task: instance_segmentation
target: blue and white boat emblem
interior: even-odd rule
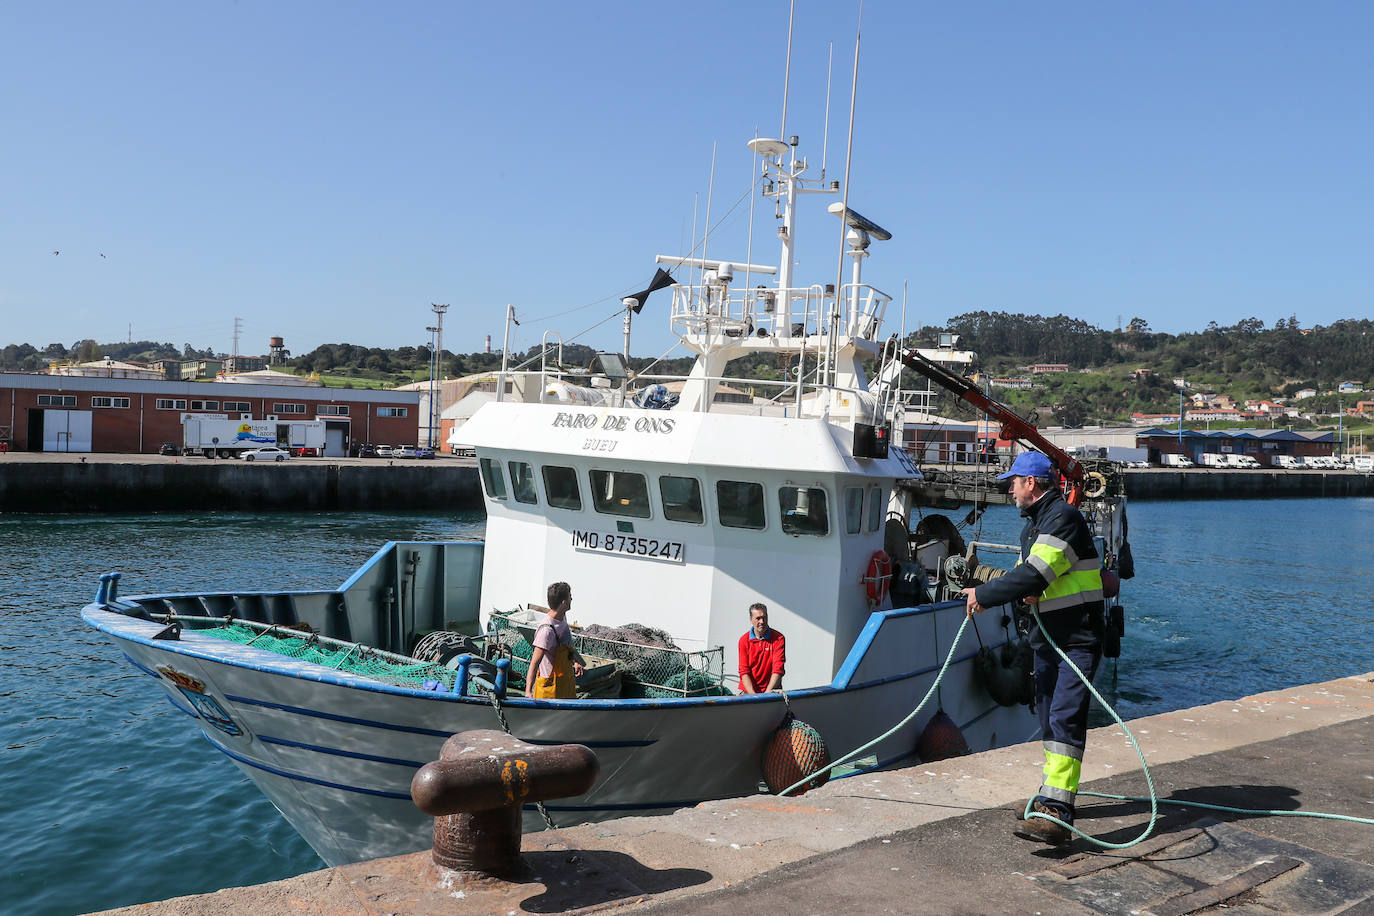
[[[239,736],[243,734],[242,730],[229,716],[215,699],[206,693],[204,683],[195,677],[166,666],[159,666],[158,672],[172,681],[205,721],[230,736]]]

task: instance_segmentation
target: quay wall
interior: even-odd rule
[[[475,466],[428,462],[400,465],[289,462],[275,465],[251,464],[229,460],[150,463],[138,462],[26,462],[0,461],[0,512],[78,513],[91,512],[314,510],[376,511],[399,510],[478,510],[483,505]]]
[[[1299,498],[1336,497],[1374,497],[1374,475],[1349,471],[1249,469],[1225,470],[1197,469],[1124,469],[1126,492],[1131,500]]]
[[[250,464],[235,460],[173,459],[145,456],[46,456],[34,461],[12,454],[0,460],[0,512],[77,513],[83,512],[335,510],[348,511],[429,510],[478,511],[483,505],[476,464],[456,459],[397,463],[350,459],[306,459],[277,464]],[[1374,475],[1343,471],[1125,469],[1127,493],[1132,500],[1374,497]],[[953,486],[946,495],[957,501],[989,496]]]

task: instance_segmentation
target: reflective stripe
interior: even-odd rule
[[[1047,539],[1043,536],[1031,545],[1029,562],[1039,558],[1053,569],[1055,577],[1063,575],[1071,569],[1073,562],[1061,548],[1043,542]]]
[[[1047,748],[1045,752],[1044,779],[1041,794],[1072,804],[1080,779],[1082,763],[1081,759],[1051,752]],[[1060,793],[1065,793],[1069,796],[1065,798],[1044,790],[1056,790]]]
[[[1095,566],[1090,569],[1075,570],[1059,577],[1048,586],[1041,597],[1041,611],[1047,611],[1068,606],[1073,606],[1102,599],[1102,584],[1100,572]]]
[[[1053,582],[1057,577],[1049,562],[1037,556],[1033,555],[1024,562],[1034,569],[1048,582]]]
[[[1043,748],[1047,755],[1052,753],[1061,756],[1081,760],[1083,753],[1083,748],[1059,742],[1051,741],[1043,741]]]
[[[1042,533],[1037,536],[1036,542],[1057,550],[1065,555],[1071,564],[1078,562],[1078,557],[1075,551],[1069,542],[1052,535]]]
[[[1046,798],[1063,803],[1071,808],[1075,805],[1076,793],[1056,788],[1052,786],[1042,785],[1037,794]]]
[[[1049,599],[1042,598],[1038,605],[1038,609],[1042,614],[1070,607],[1080,607],[1086,604],[1104,601],[1102,591],[1099,589],[1069,594]]]

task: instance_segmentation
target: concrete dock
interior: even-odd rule
[[[1015,814],[1039,782],[1040,745],[1031,743],[905,769],[838,780],[797,799],[760,796],[707,803],[669,815],[583,825],[524,836],[525,875],[521,881],[471,880],[432,867],[428,852],[327,869],[279,882],[112,910],[119,914],[374,914],[639,912],[705,914],[751,912],[828,913],[1188,913],[1222,905],[1227,912],[1374,915],[1374,826],[1349,822],[1162,806],[1151,838],[1133,849],[1105,853],[1077,838],[1069,847],[1047,847],[1011,837]],[[1374,818],[1374,672],[1139,719],[1127,723],[1144,750],[1159,797],[1273,811],[1305,810]],[[1119,725],[1091,731],[1080,790],[1136,796],[1148,794],[1138,759]],[[1118,844],[1137,837],[1150,818],[1146,803],[1080,797],[1078,827]]]
[[[483,505],[475,459],[443,456],[432,460],[334,458],[294,458],[279,464],[247,463],[236,460],[178,456],[23,452],[0,454],[0,511],[49,513],[183,511],[375,511],[440,509],[478,511]],[[1125,469],[1126,488],[1131,500],[1362,497],[1374,496],[1374,474],[1339,471]],[[970,465],[931,467],[931,481],[911,485],[926,505],[951,509],[973,500],[1004,504],[1006,495],[989,491],[988,481],[975,486],[968,477]]]

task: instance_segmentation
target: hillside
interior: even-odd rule
[[[1064,315],[1049,317],[981,311],[956,316],[943,327],[926,327],[907,342],[933,346],[939,332],[959,334],[959,347],[978,353],[977,371],[989,378],[1022,378],[1035,385],[1028,389],[994,387],[994,395],[1020,409],[1037,424],[1077,425],[1126,422],[1132,413],[1176,412],[1180,398],[1173,379],[1185,379],[1188,391],[1229,395],[1233,400],[1287,398],[1304,387],[1327,393],[1344,381],[1374,384],[1374,321],[1349,319],[1329,325],[1302,329],[1296,317],[1280,320],[1270,329],[1254,317],[1225,328],[1212,323],[1201,331],[1175,335],[1153,332],[1142,319],[1134,319],[1122,330],[1105,330]],[[322,345],[289,361],[285,368],[302,374],[319,373],[329,384],[384,387],[428,379],[432,354],[427,347],[378,348],[338,342]],[[40,350],[28,344],[10,344],[0,351],[0,371],[42,371],[49,359],[94,359],[104,357],[140,362],[170,358],[213,357],[214,351],[150,341],[103,343],[80,339],[71,346],[51,344]],[[440,375],[450,377],[495,370],[501,365],[500,353],[457,354],[444,351]],[[786,368],[774,358],[758,355],[731,367],[739,377],[777,380],[786,377]],[[631,358],[631,369],[652,374],[684,374],[691,364],[687,358],[653,363],[644,358]],[[1325,395],[1303,401],[1304,409],[1325,413],[1353,405],[1354,398]],[[596,351],[571,343],[562,349],[565,365],[587,367]],[[948,415],[973,417],[972,409],[944,396],[936,409]],[[1029,365],[1068,364],[1068,372],[1030,374]],[[537,348],[511,357],[512,367],[539,356]],[[922,381],[908,377],[905,387],[925,387]]]

